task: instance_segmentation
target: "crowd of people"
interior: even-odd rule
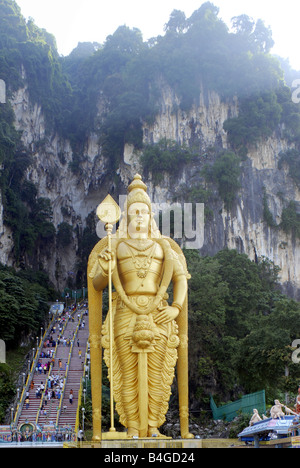
[[[69,337],[63,336],[64,327],[68,319],[74,322],[74,317],[71,313],[65,312],[63,315],[58,317],[52,327],[49,334],[45,339],[43,343],[43,348],[41,352],[39,361],[37,363],[35,370],[35,375],[38,376],[42,374],[47,375],[50,369],[54,371],[49,374],[46,382],[35,383],[34,379],[31,382],[30,389],[35,391],[35,397],[39,399],[43,398],[41,413],[46,415],[47,411],[47,403],[53,399],[60,400],[63,391],[64,383],[64,377],[63,375],[66,369],[67,363],[66,360],[64,367],[61,359],[55,359],[55,351],[56,345],[70,346],[73,338],[71,332]],[[25,405],[27,410],[29,407],[29,391],[26,392]],[[73,390],[71,390],[69,397],[70,404],[73,400]]]
[[[46,383],[46,387],[47,387],[45,392],[46,398],[48,401],[52,398],[57,398],[59,399],[64,386],[64,378],[59,375],[61,374],[51,374],[48,378]],[[41,398],[45,388],[43,381],[41,381],[41,383],[36,386],[35,392],[36,398]],[[35,384],[33,380],[31,383],[31,389],[35,389]]]
[[[35,375],[30,385],[31,393],[35,392],[35,398],[42,400],[41,405],[40,414],[46,417],[50,409],[49,402],[55,400],[58,407],[60,401],[63,396],[65,380],[65,373],[67,365],[67,358],[64,363],[60,358],[56,358],[56,346],[60,345],[70,347],[75,336],[70,331],[70,336],[66,336],[66,331],[65,326],[68,320],[75,321],[74,315],[65,313],[57,318],[50,331],[44,340],[43,347],[35,369]],[[78,349],[78,357],[83,356],[78,336],[75,344]],[[68,396],[69,402],[72,406],[74,395],[73,390],[71,389]],[[29,391],[27,391],[25,402],[25,408],[28,409],[30,404],[29,397]],[[85,320],[83,319],[80,324],[81,329],[85,329]],[[46,380],[38,377],[43,375],[42,374],[47,375]],[[67,410],[67,407],[65,404],[62,408],[63,413]],[[82,318],[81,314],[77,315],[79,322]],[[82,360],[82,366],[85,364]],[[88,315],[87,309],[85,314]]]

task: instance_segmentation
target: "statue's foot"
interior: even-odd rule
[[[184,439],[193,439],[194,437],[194,435],[188,432],[189,433],[181,434],[181,438]]]
[[[139,431],[137,429],[130,427],[129,427],[127,432],[127,436],[130,438],[137,437],[139,436]]]
[[[158,427],[153,427],[149,426],[148,431],[148,437],[163,437],[162,435],[157,428]]]

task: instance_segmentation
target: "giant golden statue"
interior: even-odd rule
[[[117,232],[111,235],[112,225],[118,221],[118,206],[111,200],[98,206],[97,215],[105,222],[108,235],[97,244],[91,253],[88,264],[88,279],[91,367],[94,440],[101,440],[101,426],[102,348],[104,348],[104,358],[108,368],[111,388],[111,410],[113,414],[113,400],[122,423],[127,429],[127,437],[142,437],[161,436],[158,429],[164,423],[169,401],[176,363],[177,369],[181,434],[182,439],[194,437],[189,433],[188,412],[187,282],[189,277],[184,256],[178,245],[171,239],[161,235],[154,220],[147,188],[140,176],[136,175],[128,188],[128,194],[124,212]],[[109,286],[110,310],[102,326],[102,291]],[[169,306],[167,288],[173,283],[173,304]],[[112,416],[110,432],[115,432]],[[111,277],[114,288],[113,293],[110,281]]]

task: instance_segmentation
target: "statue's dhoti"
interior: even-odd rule
[[[120,417],[120,422],[126,427],[136,429],[140,437],[147,436],[149,427],[158,428],[164,423],[171,391],[171,387],[174,377],[174,371],[177,359],[177,349],[179,342],[177,325],[175,321],[159,325],[155,323],[156,310],[148,315],[138,315],[125,306],[119,298],[115,298],[113,302],[114,328],[113,354],[114,358],[113,367],[113,392],[117,411]],[[102,330],[103,337],[104,357],[106,364],[110,369],[109,344],[109,318],[107,317]],[[147,308],[152,298],[144,295],[130,297],[130,301],[142,308]],[[164,300],[159,306],[167,305]]]

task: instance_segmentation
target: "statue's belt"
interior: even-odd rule
[[[174,334],[175,328],[175,323],[170,323],[157,325],[155,322],[155,311],[146,315],[133,313],[120,298],[115,297],[113,305],[115,320],[115,338],[123,334],[124,340],[129,340],[133,347],[132,352],[140,352],[139,337],[145,337],[147,331],[147,336],[144,342],[148,341],[143,350],[147,352],[151,352],[154,351],[155,340],[159,340],[163,334],[167,338]],[[147,309],[156,296],[138,295],[140,296],[129,296],[130,301],[139,307],[142,313],[143,308]],[[166,300],[161,300],[158,307],[162,307],[168,304]]]
[[[155,296],[151,295],[136,295],[134,296],[128,296],[129,301],[133,304],[135,304],[140,310],[142,314],[143,309],[149,309],[149,307],[153,302],[155,298]],[[121,309],[127,307],[120,297],[118,297],[117,302],[117,308]],[[161,300],[158,305],[158,307],[162,307],[168,305],[166,301],[165,300]],[[147,315],[147,310],[146,313]]]

